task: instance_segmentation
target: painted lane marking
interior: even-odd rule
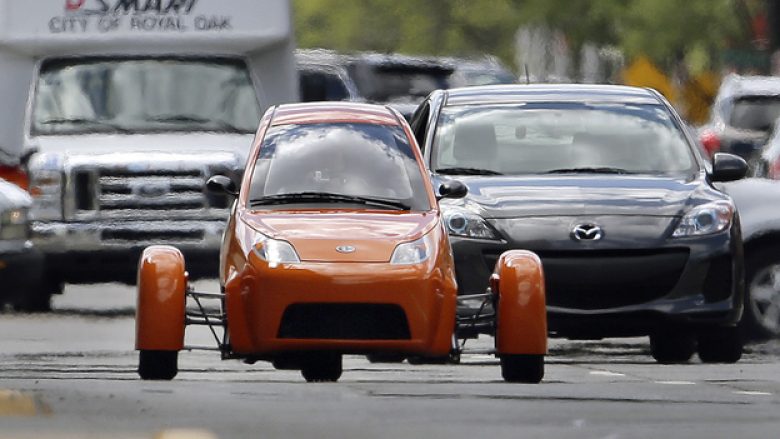
[[[773,396],[773,394],[768,392],[756,391],[734,391],[733,393],[735,394],[753,396]]]
[[[691,381],[657,381],[654,383],[658,384],[667,385],[696,385],[696,383]]]
[[[154,439],[217,439],[219,438],[208,430],[192,429],[168,429],[155,434]]]
[[[598,370],[600,371],[590,371],[589,374],[592,375],[600,376],[617,377],[623,377],[627,375],[620,373],[608,371],[602,371]]]
[[[36,416],[38,413],[37,405],[35,399],[30,395],[17,391],[0,389],[0,417],[17,416]]]

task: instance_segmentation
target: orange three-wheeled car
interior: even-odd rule
[[[262,119],[240,189],[227,176],[211,177],[208,189],[236,196],[223,241],[220,262],[221,293],[198,293],[189,286],[184,258],[177,249],[167,246],[148,247],[139,261],[136,348],[140,351],[139,374],[144,379],[172,379],[177,373],[178,351],[205,348],[185,345],[185,326],[202,325],[210,327],[224,359],[264,360],[281,369],[299,369],[307,381],[337,381],[342,373],[342,354],[356,354],[387,358],[442,359],[470,352],[458,340],[461,329],[486,324],[495,336],[495,349],[489,350],[499,358],[505,381],[538,383],[543,378],[547,339],[543,274],[539,259],[531,252],[511,251],[501,255],[486,294],[458,298],[451,250],[438,207],[438,198],[464,196],[468,188],[458,181],[447,181],[434,191],[410,128],[394,109],[374,105],[322,103],[272,107]],[[458,302],[483,301],[476,314],[457,318]]]

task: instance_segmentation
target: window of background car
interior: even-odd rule
[[[774,96],[746,96],[737,99],[733,102],[729,125],[735,128],[742,129],[760,131],[769,131],[773,128],[775,120],[780,116],[780,97]]]
[[[254,168],[250,186],[250,200],[269,196],[307,192],[322,192],[344,195],[376,198],[403,202],[414,210],[423,211],[431,210],[431,206],[419,166],[406,135],[400,127],[357,123],[341,123],[337,124],[310,124],[277,126],[269,129],[262,144],[260,154]]]
[[[697,163],[683,134],[666,109],[658,105],[595,104],[545,104],[445,107],[440,116],[434,139],[432,169],[459,168],[470,168],[506,174],[540,174],[570,169],[593,168],[610,168],[628,173],[667,174],[671,173],[690,174],[697,170]]]
[[[349,99],[349,94],[343,80],[335,73],[314,70],[304,71],[299,71],[300,83],[300,94],[302,102],[323,101],[341,101]]]
[[[385,66],[361,65],[351,65],[349,69],[361,96],[366,97],[369,101],[382,102],[422,97],[426,96],[435,90],[449,88],[448,78],[452,71],[436,67],[422,67],[397,65]]]
[[[53,60],[43,65],[37,88],[32,129],[34,134],[74,134],[87,132],[212,131],[254,133],[260,118],[260,110],[246,65],[241,59],[150,58],[140,59]]]

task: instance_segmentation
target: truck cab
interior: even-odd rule
[[[292,13],[289,1],[217,0],[38,0],[34,2],[0,0],[0,70],[8,80],[0,85],[6,116],[0,122],[0,147],[8,155],[25,158],[33,204],[30,213],[33,241],[45,256],[45,276],[37,294],[44,298],[60,291],[63,283],[134,282],[137,259],[144,247],[154,244],[173,244],[189,255],[192,276],[213,275],[226,218],[233,200],[206,192],[206,181],[213,175],[228,175],[239,181],[261,115],[268,106],[298,100],[298,86],[293,55]]]

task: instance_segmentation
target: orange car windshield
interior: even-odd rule
[[[249,198],[250,205],[286,208],[296,204],[301,208],[346,205],[350,208],[383,209],[426,211],[431,209],[422,172],[402,127],[359,123],[323,123],[318,124],[284,125],[270,128],[265,137],[251,179]]]

